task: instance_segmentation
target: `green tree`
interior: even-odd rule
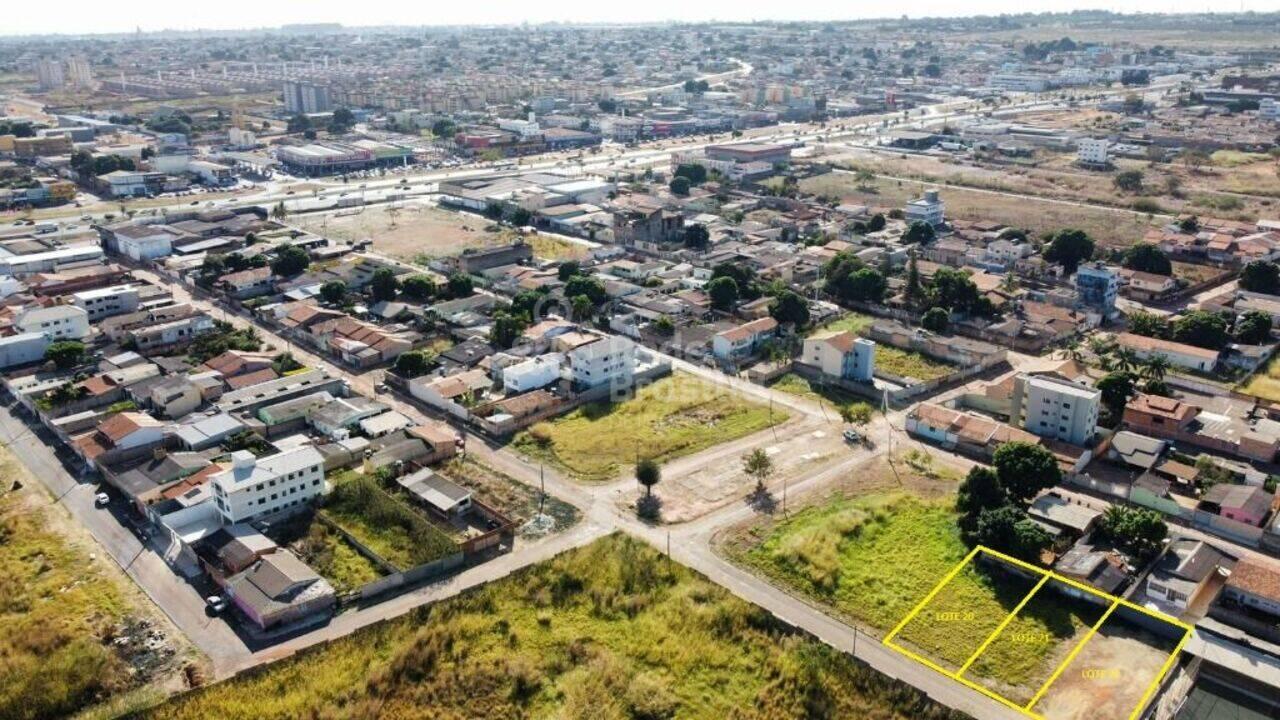
[[[58,341],[50,344],[46,347],[43,358],[47,361],[52,361],[57,368],[65,370],[77,366],[84,360],[86,349],[83,343],[76,341]]]
[[[1051,544],[1052,539],[1046,530],[1037,524],[1020,509],[1010,504],[999,508],[985,510],[978,514],[972,536],[974,542],[997,550],[1029,562],[1037,562],[1041,553]]]
[[[956,502],[956,509],[962,516],[962,525],[967,526],[965,531],[972,531],[977,517],[982,511],[1007,505],[1010,501],[1007,491],[1000,482],[997,473],[993,469],[981,466],[973,466],[959,487]]]
[[[683,197],[689,195],[691,184],[687,177],[677,176],[670,181],[669,186],[670,192],[674,195]]]
[[[912,243],[920,245],[924,245],[933,241],[936,236],[936,231],[932,225],[923,221],[913,221],[905,232],[902,239],[904,243]]]
[[[671,317],[666,315],[662,315],[653,322],[653,327],[654,331],[663,336],[670,336],[674,334],[675,324]]]
[[[329,133],[340,134],[348,132],[355,124],[355,118],[353,113],[348,109],[344,107],[339,107],[332,112],[328,127]]]
[[[277,251],[275,259],[271,264],[272,272],[283,277],[292,277],[305,271],[310,266],[310,257],[304,249],[293,245],[288,245]]]
[[[453,273],[448,277],[446,286],[450,298],[456,299],[470,296],[474,291],[473,281],[470,276],[464,273]]]
[[[564,288],[564,296],[571,298],[584,295],[593,303],[598,305],[604,303],[608,298],[606,289],[602,282],[596,278],[580,275],[576,275],[567,281]]]
[[[393,366],[397,375],[406,378],[413,378],[418,377],[430,371],[434,363],[434,356],[427,351],[417,350],[411,350],[398,355]]]
[[[372,298],[375,302],[389,301],[394,300],[399,291],[400,283],[395,274],[390,268],[380,268],[375,270],[371,278],[370,287]]]
[[[405,279],[402,284],[402,291],[405,296],[410,299],[421,302],[428,300],[433,296],[436,290],[435,283],[432,278],[426,275],[414,275]]]
[[[1153,354],[1144,361],[1140,369],[1140,373],[1143,378],[1149,381],[1157,383],[1163,382],[1171,366],[1171,364],[1167,356],[1163,354]]]
[[[1237,318],[1233,333],[1237,342],[1245,344],[1256,345],[1264,344],[1271,339],[1272,319],[1269,313],[1258,310],[1249,310]]]
[[[779,323],[791,323],[797,328],[802,328],[809,323],[810,315],[808,303],[795,292],[788,289],[778,294],[771,302],[769,306],[770,315]]]
[[[772,474],[774,469],[772,461],[768,454],[761,448],[757,448],[742,456],[743,469],[746,474],[756,480],[757,486],[757,491],[763,491],[767,480]]]
[[[1113,419],[1118,419],[1123,415],[1124,407],[1135,392],[1135,380],[1132,372],[1114,371],[1107,374],[1096,383],[1096,387],[1101,393],[1101,401]]]
[[[924,329],[941,334],[946,334],[949,328],[950,316],[948,310],[942,307],[933,307],[924,313],[921,319],[921,325]]]
[[[707,177],[707,172],[705,167],[699,164],[681,164],[677,166],[674,175],[677,177],[685,177],[694,185],[699,185],[706,181]]]
[[[1155,510],[1117,505],[1112,505],[1104,514],[1100,521],[1099,528],[1105,536],[1134,556],[1139,565],[1144,565],[1159,553],[1168,534],[1168,528],[1161,514]]]
[[[913,247],[909,252],[906,277],[904,288],[904,294],[909,304],[913,306],[925,298],[926,292],[919,273],[917,261],[917,255]]]
[[[1243,267],[1239,280],[1239,288],[1248,291],[1274,295],[1280,293],[1280,266],[1273,262],[1260,260],[1250,262]]]
[[[1137,193],[1142,191],[1143,187],[1144,175],[1140,170],[1128,170],[1118,173],[1113,179],[1113,183],[1116,188],[1124,192]]]
[[[705,225],[694,223],[685,226],[683,233],[683,240],[685,247],[694,250],[700,251],[705,249],[709,245],[710,237],[709,232]]]
[[[585,322],[591,318],[595,309],[595,305],[587,295],[577,295],[570,298],[571,311],[573,320],[579,322]]]
[[[872,421],[874,410],[871,405],[865,402],[851,402],[840,406],[839,411],[842,421],[848,424],[860,426],[864,426]]]
[[[648,458],[640,460],[636,465],[635,470],[635,478],[646,490],[646,496],[651,496],[653,487],[660,482],[661,476],[661,469],[657,462]]]
[[[566,282],[571,278],[580,274],[581,266],[577,261],[568,260],[561,263],[557,269],[557,277],[562,282]]]
[[[1127,269],[1167,276],[1172,275],[1172,264],[1167,255],[1156,245],[1141,243],[1130,248],[1124,253],[1123,266]]]
[[[1062,479],[1062,473],[1053,454],[1043,446],[1023,441],[1014,441],[1001,444],[993,455],[993,464],[1000,482],[1013,500],[1024,503],[1028,501],[1042,490],[1057,485]]]
[[[1128,314],[1127,319],[1128,328],[1131,333],[1156,338],[1167,338],[1170,332],[1169,322],[1163,317],[1144,311],[1136,311]]]
[[[929,292],[929,306],[947,308],[955,312],[970,314],[984,314],[989,308],[989,303],[982,295],[970,275],[962,270],[944,267],[939,269],[934,275]]]
[[[740,297],[746,300],[753,300],[760,297],[761,292],[757,284],[756,272],[750,267],[740,263],[728,261],[717,264],[713,269],[711,279],[722,277],[732,277],[737,284]]]
[[[1172,339],[1177,342],[1193,345],[1209,349],[1220,350],[1229,342],[1228,321],[1223,315],[1201,310],[1187,312],[1172,323]]]
[[[1055,233],[1048,247],[1044,250],[1043,255],[1046,261],[1061,265],[1068,274],[1074,273],[1078,267],[1080,263],[1092,257],[1095,247],[1094,241],[1084,231],[1076,229],[1064,229]]]
[[[489,336],[489,341],[495,348],[506,349],[511,348],[526,328],[526,323],[523,318],[506,312],[499,311],[494,313]]]
[[[312,129],[313,125],[309,116],[299,113],[288,118],[286,128],[288,133],[300,133]]]
[[[338,305],[342,303],[347,293],[347,286],[345,282],[341,280],[333,280],[323,283],[319,292],[322,299],[327,303],[333,305]]]
[[[737,283],[732,277],[723,276],[712,279],[707,286],[707,291],[713,308],[723,311],[729,310],[739,298],[739,291]]]

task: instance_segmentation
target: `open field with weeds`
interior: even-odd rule
[[[441,474],[476,493],[479,498],[503,512],[520,526],[520,532],[542,534],[564,530],[575,524],[580,518],[578,508],[548,493],[544,503],[540,491],[482,463],[470,455],[452,460],[438,470]],[[554,519],[554,526],[533,528],[524,525],[538,514],[540,506],[544,514]]]
[[[1240,392],[1274,402],[1280,402],[1280,359],[1273,359],[1262,369],[1247,378],[1238,389]]]
[[[857,402],[865,402],[865,398],[857,396],[833,386],[825,385],[820,383],[816,385],[798,374],[789,372],[781,376],[768,385],[772,389],[812,400],[816,402],[821,400],[837,406]]]
[[[456,551],[454,539],[420,513],[381,488],[375,478],[348,472],[334,484],[334,489],[326,498],[321,512],[385,560],[403,570],[439,559]]]
[[[612,479],[624,468],[635,463],[637,458],[651,458],[661,462],[695,453],[723,442],[737,439],[786,421],[789,417],[784,411],[757,404],[690,374],[676,373],[639,390],[633,398],[625,401],[592,403],[553,420],[536,424],[515,438],[515,447],[534,459],[552,462],[579,480],[598,482]]]
[[[164,719],[294,717],[361,718],[543,718],[561,720],[623,720],[631,718],[679,718],[692,720],[809,718],[816,716],[870,720],[960,720],[963,716],[933,704],[918,691],[873,671],[848,656],[788,628],[774,618],[630,537],[614,535],[450,599],[368,628],[223,683],[182,696],[149,712],[145,718]]]
[[[162,696],[184,685],[178,672],[187,659],[187,648],[145,597],[74,523],[61,507],[52,507],[36,480],[6,450],[0,449],[0,604],[0,717],[13,720],[39,720],[72,717],[112,717],[139,702]],[[149,627],[160,633],[172,655],[163,655],[144,647]],[[22,490],[9,489],[21,481]]]
[[[515,235],[513,230],[489,231],[491,222],[483,217],[455,212],[424,203],[413,202],[394,206],[386,204],[365,206],[347,214],[324,213],[292,216],[291,222],[314,233],[342,241],[372,240],[375,251],[404,260],[420,257],[427,259],[461,254],[466,249],[492,247],[509,242]]]
[[[306,526],[302,537],[288,544],[296,551],[301,559],[332,584],[338,594],[357,589],[381,576],[378,566],[361,554],[339,533],[322,523],[313,519]]]

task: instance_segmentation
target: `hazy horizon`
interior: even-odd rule
[[[672,0],[654,0],[643,5],[590,3],[579,0],[555,0],[535,6],[502,0],[476,5],[438,7],[405,5],[384,0],[373,0],[356,5],[326,1],[301,6],[291,3],[266,4],[235,0],[183,7],[177,21],[173,5],[155,0],[135,0],[126,5],[133,12],[121,13],[121,8],[76,0],[59,5],[59,13],[26,13],[10,15],[0,37],[58,35],[116,34],[132,32],[264,30],[290,24],[337,23],[351,27],[497,25],[558,22],[582,24],[735,21],[842,21],[894,17],[879,6],[851,7],[813,0],[797,0],[764,9],[749,9],[728,0],[709,0],[696,4]],[[1172,0],[1155,4],[1133,0],[1102,2],[1074,0],[1048,0],[1033,7],[1011,0],[982,0],[962,6],[938,0],[923,0],[912,5],[908,18],[1067,12],[1075,10],[1105,10],[1127,14],[1223,13],[1280,11],[1280,0],[1250,0],[1229,4]]]

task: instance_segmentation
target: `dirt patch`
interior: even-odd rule
[[[412,202],[395,206],[383,204],[334,213],[294,216],[293,222],[304,229],[340,241],[372,240],[375,252],[406,260],[442,257],[457,255],[468,249],[492,247],[509,243],[515,234],[512,230],[491,231],[489,220],[476,216],[454,212],[424,203]]]
[[[1093,720],[1097,718],[1128,718],[1142,699],[1146,690],[1156,678],[1172,650],[1169,644],[1112,615],[1089,641],[1034,708],[1047,720]]]

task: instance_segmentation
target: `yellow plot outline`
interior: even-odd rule
[[[1032,710],[1117,608],[1124,607],[1182,629],[1184,634],[1145,691],[1137,706],[1127,720],[1136,720],[1146,706],[1173,665],[1192,633],[1193,627],[1167,615],[1138,605],[1117,596],[1102,592],[1090,586],[986,547],[978,545],[936,585],[883,639],[883,644],[897,652],[1008,707],[1036,720],[1046,719]],[[1021,705],[962,676],[1007,627],[1037,592],[1052,580],[1111,602],[1105,612],[1058,666],[1028,704]],[[1040,580],[984,641],[958,671],[953,672],[926,658],[893,642],[895,637],[932,602],[945,586],[974,561],[981,553],[1041,576]]]

